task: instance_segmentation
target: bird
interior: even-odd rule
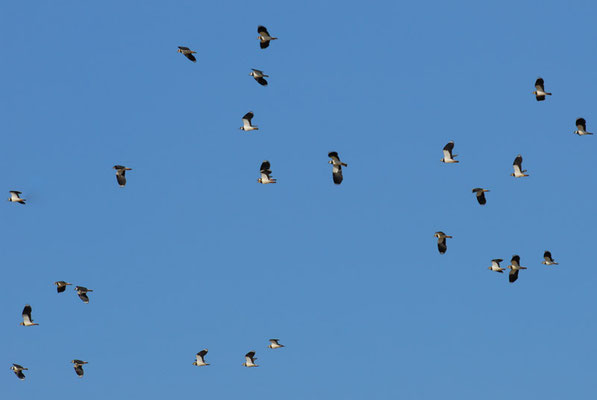
[[[552,256],[550,251],[545,251],[544,254],[544,261],[542,261],[542,264],[547,265],[558,265],[558,263],[553,260]]]
[[[504,259],[494,259],[492,260],[492,264],[488,269],[502,274],[505,269],[500,267],[500,262],[504,261],[502,260]]]
[[[251,124],[251,121],[254,116],[254,113],[250,111],[251,112],[246,113],[242,118],[243,126],[240,127],[240,129],[246,131],[256,130],[260,129],[258,127]]]
[[[252,69],[252,72],[248,75],[253,76],[253,77],[257,82],[263,86],[267,86],[268,85],[268,81],[263,78],[265,77],[269,77],[269,75],[265,75],[262,71],[256,69]]]
[[[76,286],[75,289],[80,299],[86,304],[90,303],[89,302],[89,299],[87,295],[88,292],[93,292],[93,290],[89,289],[88,289],[85,287],[80,286]]]
[[[279,343],[279,339],[269,339],[270,344],[268,346],[269,348],[274,349],[285,347],[285,346]]]
[[[88,364],[88,362],[76,359],[75,359],[70,362],[74,364],[74,369],[78,377],[83,377],[84,374],[83,365]]]
[[[457,155],[455,153],[453,156],[452,152],[454,147],[454,141],[450,141],[449,143],[444,146],[443,151],[444,156],[441,160],[442,162],[447,163],[457,163],[460,162],[454,159]]]
[[[437,243],[440,254],[444,254],[447,250],[447,247],[446,238],[452,238],[452,236],[447,235],[443,232],[439,231],[434,234],[434,237],[438,238],[438,242]]]
[[[255,355],[255,351],[250,351],[245,355],[245,359],[246,361],[242,365],[246,367],[257,367],[260,365],[255,364],[256,357],[254,357]]]
[[[188,48],[189,47],[182,46],[178,46],[178,48],[177,52],[181,53],[187,58],[193,62],[196,62],[196,60],[195,56],[193,56],[194,53],[198,53],[195,51],[193,51]]]
[[[120,187],[124,187],[126,184],[126,179],[125,175],[126,171],[129,171],[133,169],[120,165],[116,165],[112,168],[116,170],[116,175],[117,181]]]
[[[17,364],[13,363],[13,364],[10,368],[20,380],[24,380],[25,378],[25,376],[22,371],[27,370],[29,369]]]
[[[64,292],[66,290],[66,286],[71,285],[73,284],[69,283],[68,283],[64,281],[58,281],[53,283],[56,285],[57,285],[57,292],[60,293]]]
[[[22,199],[21,196],[20,198],[21,192],[12,190],[13,191],[9,191],[10,195],[11,195],[8,199],[8,201],[12,202],[16,202],[25,205],[26,199]]]
[[[528,268],[520,266],[520,256],[514,254],[511,260],[511,264],[507,267],[511,270],[509,274],[509,282],[511,283],[515,282],[518,278],[518,276],[519,270],[526,269]]]
[[[206,366],[211,364],[206,363],[205,360],[205,356],[208,352],[208,349],[203,349],[205,350],[202,350],[196,354],[196,361],[194,361],[192,365],[199,366]]]
[[[259,34],[258,38],[260,41],[260,45],[261,49],[266,49],[269,45],[271,40],[276,40],[279,38],[270,36],[270,35],[265,26],[259,25],[261,26],[258,26],[257,30]]]
[[[532,92],[536,97],[536,101],[541,101],[545,100],[547,94],[548,95],[552,96],[552,93],[545,92],[544,85],[544,79],[539,77],[536,81],[535,84],[536,91]]]
[[[258,183],[266,184],[275,183],[277,182],[277,180],[273,178],[271,178],[272,171],[270,169],[270,162],[266,160],[267,161],[263,161],[260,167],[261,178],[257,179]]]
[[[490,190],[485,189],[481,188],[474,188],[471,192],[476,194],[476,198],[480,205],[485,205],[486,203],[485,192],[489,192]]]
[[[342,166],[347,167],[347,164],[342,162],[340,160],[337,152],[333,151],[328,153],[328,157],[332,159],[327,163],[332,164],[333,168],[332,172],[333,182],[338,185],[343,181]]]
[[[593,133],[587,132],[586,127],[586,120],[583,118],[579,118],[576,120],[576,124],[577,130],[573,132],[579,136],[588,135],[593,135]]]
[[[524,173],[528,171],[526,170],[522,170],[522,163],[523,159],[521,155],[519,153],[515,159],[513,163],[513,167],[514,171],[515,172],[510,175],[517,178],[524,177],[528,177],[529,175]]]
[[[33,326],[40,325],[37,323],[33,323],[31,316],[32,309],[30,305],[28,303],[24,308],[22,312],[23,323],[22,321],[19,325],[26,326]]]

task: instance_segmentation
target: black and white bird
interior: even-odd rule
[[[523,177],[527,177],[530,175],[526,174],[524,174],[528,171],[522,169],[522,163],[523,159],[521,155],[519,153],[515,159],[513,163],[513,167],[514,171],[515,172],[510,175],[518,178]]]
[[[254,357],[255,355],[255,351],[250,351],[245,355],[245,359],[246,361],[242,365],[246,367],[257,367],[260,365],[255,364],[256,357]]]
[[[526,269],[528,268],[520,266],[520,256],[514,254],[511,260],[511,264],[507,267],[511,270],[509,274],[509,282],[513,283],[514,282],[518,279],[518,276],[519,270]]]
[[[334,183],[339,185],[343,181],[342,166],[347,167],[347,164],[342,162],[339,158],[338,153],[334,151],[335,152],[329,152],[327,156],[332,159],[327,163],[332,164],[333,168],[332,173]]]
[[[494,259],[492,260],[492,264],[488,269],[502,274],[505,269],[500,267],[500,262],[504,261],[502,260],[504,259]]]
[[[88,362],[76,359],[71,361],[74,365],[74,369],[78,377],[83,377],[84,374],[83,365],[88,364]]]
[[[261,176],[258,180],[257,179],[258,183],[266,184],[275,183],[278,181],[275,179],[270,177],[272,173],[271,169],[270,162],[266,160],[267,161],[263,161],[260,167],[260,172]]]
[[[182,54],[187,58],[193,62],[196,62],[196,60],[195,56],[192,55],[196,53],[196,51],[195,51],[190,50],[188,47],[182,46],[178,46],[178,48],[177,52],[181,53]]]
[[[64,281],[58,281],[53,283],[57,286],[57,292],[60,293],[64,292],[65,291],[67,286],[72,284]]]
[[[449,143],[444,146],[443,151],[444,156],[441,160],[442,162],[447,163],[457,163],[460,162],[454,159],[457,155],[452,153],[454,146],[454,141],[450,141]]]
[[[10,195],[10,196],[8,199],[8,201],[12,202],[16,202],[24,205],[26,201],[27,200],[20,197],[21,193],[20,191],[9,191]]]
[[[486,198],[484,193],[487,192],[491,191],[486,189],[480,188],[474,188],[471,192],[476,194],[476,198],[477,200],[480,205],[485,205],[486,203]]]
[[[117,181],[120,187],[124,187],[126,184],[126,176],[125,178],[126,171],[129,171],[133,169],[120,165],[116,165],[112,168],[116,170],[116,175]]]
[[[553,259],[550,251],[545,251],[544,254],[544,261],[542,261],[542,264],[547,265],[558,265],[558,263]]]
[[[437,244],[440,254],[444,254],[447,250],[447,244],[446,239],[448,238],[452,238],[452,236],[447,235],[443,232],[439,231],[434,234],[434,235],[438,240]]]
[[[25,376],[23,372],[24,370],[28,370],[28,368],[26,368],[18,364],[13,363],[13,364],[10,368],[20,380],[24,380],[25,378]]]
[[[593,133],[589,132],[587,132],[586,127],[586,120],[583,118],[579,118],[576,120],[576,124],[577,130],[573,132],[579,136],[588,135],[593,135]]]
[[[268,81],[263,78],[268,77],[269,77],[269,75],[265,75],[262,71],[256,69],[252,69],[252,71],[249,75],[253,77],[257,82],[263,86],[267,86],[268,85]]]
[[[279,339],[269,339],[270,344],[268,346],[269,348],[274,349],[285,347],[285,346],[279,343]]]
[[[89,299],[87,295],[88,292],[92,292],[94,291],[85,287],[80,286],[76,286],[75,289],[80,299],[86,304],[90,303],[89,302]]]
[[[251,112],[246,113],[242,118],[243,126],[240,127],[241,130],[248,131],[256,130],[260,129],[256,126],[252,125],[252,118],[254,117],[254,113],[250,111]]]
[[[19,325],[26,326],[33,326],[40,325],[37,323],[33,323],[33,319],[31,318],[31,314],[32,310],[31,306],[27,304],[24,308],[22,312],[23,323],[22,321]]]
[[[271,40],[275,40],[279,39],[276,37],[272,37],[267,30],[268,29],[264,26],[259,25],[261,26],[258,26],[257,30],[259,34],[258,38],[260,41],[260,45],[261,49],[266,49],[269,45]]]
[[[535,85],[536,91],[532,92],[536,97],[536,101],[541,101],[545,100],[547,94],[548,95],[552,96],[552,93],[545,92],[544,85],[544,81],[542,78],[538,78],[535,83]]]
[[[205,350],[202,350],[196,354],[196,361],[194,361],[192,365],[199,366],[199,367],[203,366],[207,366],[211,364],[205,362],[205,357],[208,352],[208,349],[203,349]]]

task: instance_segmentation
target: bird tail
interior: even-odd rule
[[[519,269],[527,269],[527,267],[524,267],[520,266]]]
[[[552,93],[547,93],[547,92],[544,94],[548,95],[552,95]]]
[[[347,167],[347,164],[345,163],[341,163],[342,166]]]

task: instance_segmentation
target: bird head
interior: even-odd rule
[[[178,49],[177,52],[182,53],[182,50],[180,49]]]
[[[262,183],[262,179],[260,178],[258,178],[257,181],[258,183]]]

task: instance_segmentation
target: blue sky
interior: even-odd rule
[[[575,118],[586,117],[589,131],[597,131],[593,92],[597,87],[593,2],[374,2],[345,1],[263,2],[257,10],[244,1],[107,2],[15,2],[2,4],[0,16],[0,102],[2,190],[19,189],[28,200],[26,207],[6,202],[0,209],[3,264],[0,318],[0,392],[7,398],[157,399],[196,396],[217,398],[468,399],[589,399],[595,394],[595,272],[593,249],[596,138],[573,136]],[[515,284],[487,269],[493,257],[508,260],[515,253],[528,268]],[[348,164],[341,187],[333,185],[327,153],[335,149]],[[71,288],[58,296],[52,282],[63,279],[95,290],[84,305]],[[270,159],[277,185],[258,185],[259,164]],[[278,38],[267,50],[259,49],[256,28],[263,23]],[[461,164],[443,165],[441,148],[452,139]],[[438,254],[433,232],[440,230],[454,236],[445,255]],[[538,104],[531,93],[540,75],[553,96]],[[514,157],[521,153],[530,178],[510,178]],[[114,163],[132,167],[124,190],[115,184]],[[28,302],[39,327],[19,327],[21,309]],[[240,132],[241,117],[252,109],[259,132]],[[253,67],[269,73],[270,86],[261,88],[248,74]],[[75,358],[89,361],[84,379],[77,378],[69,361]],[[20,382],[8,369],[13,361],[29,368],[26,381]],[[208,368],[193,368],[194,353],[208,347]],[[260,368],[242,368],[244,353],[256,349]],[[485,208],[476,204],[471,188],[490,188]],[[198,51],[196,65],[175,52],[180,44]],[[561,265],[547,268],[540,263],[546,248]],[[269,337],[278,337],[288,347],[274,351],[266,348]]]

